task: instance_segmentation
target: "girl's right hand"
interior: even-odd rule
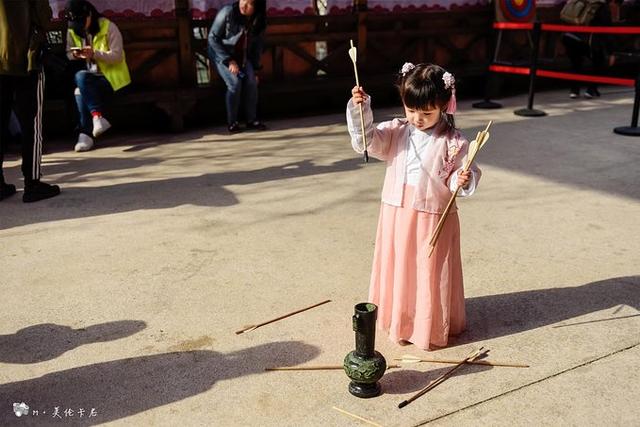
[[[351,91],[352,95],[352,99],[354,104],[357,105],[362,103],[366,100],[368,96],[364,91],[362,87],[354,86]]]

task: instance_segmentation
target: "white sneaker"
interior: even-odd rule
[[[75,152],[83,152],[88,151],[92,149],[94,144],[93,138],[83,133],[79,133],[78,140],[74,148]]]
[[[100,116],[94,116],[93,119],[93,137],[97,137],[102,134],[106,131],[111,127],[111,125],[104,117]]]

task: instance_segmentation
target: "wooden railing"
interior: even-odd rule
[[[471,10],[463,9],[439,12],[380,14],[357,12],[342,15],[269,17],[266,50],[262,57],[264,68],[260,73],[261,111],[265,113],[296,113],[302,110],[322,109],[344,103],[353,84],[352,65],[347,54],[350,39],[358,46],[360,78],[370,92],[380,94],[378,100],[392,96],[394,74],[405,61],[438,63],[461,78],[460,94],[464,96],[466,82],[484,76],[493,49],[492,40],[493,5]],[[223,99],[224,88],[216,73],[210,70],[207,55],[206,37],[211,21],[192,20],[187,0],[176,0],[175,18],[137,20],[121,19],[115,21],[123,34],[128,63],[134,83],[123,94],[116,97],[116,106],[126,112],[133,104],[148,103],[160,108],[171,118],[171,128],[181,130],[186,116],[202,121],[223,123],[224,114]],[[51,76],[48,92],[50,109],[59,113],[51,120],[56,127],[65,122],[67,130],[73,127],[73,69]],[[54,52],[63,57],[66,25],[58,21],[50,34]],[[510,43],[514,54],[527,45],[526,34]],[[540,19],[548,21],[557,14],[556,10],[539,10]],[[543,49],[554,55],[559,43],[552,39]]]

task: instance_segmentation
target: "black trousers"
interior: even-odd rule
[[[26,184],[40,179],[41,173],[42,143],[42,113],[44,97],[44,72],[38,72],[23,76],[0,75],[0,182],[4,182],[2,171],[2,165],[6,148],[9,141],[9,124],[11,109],[15,113],[21,128],[22,171]]]
[[[583,73],[583,59],[591,59],[594,75],[603,76],[607,69],[605,50],[597,36],[591,35],[586,39],[572,33],[565,33],[562,37],[562,41],[572,65],[572,71],[575,73]],[[579,82],[572,82],[571,87],[572,91],[578,93],[580,86]],[[598,86],[594,83],[588,83],[586,87],[594,89]]]

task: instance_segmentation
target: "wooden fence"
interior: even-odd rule
[[[405,61],[438,63],[457,75],[462,84],[458,92],[463,96],[481,83],[493,50],[492,39],[493,5],[442,11],[379,14],[362,11],[333,15],[271,16],[268,21],[267,44],[263,57],[264,69],[260,73],[260,110],[264,115],[291,114],[303,111],[322,111],[344,104],[354,83],[352,65],[347,53],[350,39],[358,46],[358,62],[362,83],[381,100],[393,98],[393,75]],[[128,65],[131,69],[133,84],[115,97],[114,108],[125,121],[137,112],[161,111],[169,117],[170,129],[182,130],[186,122],[224,124],[224,87],[217,75],[209,69],[205,40],[211,21],[192,19],[187,0],[177,0],[174,16],[149,19],[114,19],[123,34]],[[48,110],[52,113],[48,121],[54,130],[70,131],[76,118],[73,97],[73,66],[62,72],[51,72],[47,94]],[[64,57],[65,22],[57,21],[49,35],[55,53]],[[508,55],[521,55],[528,45],[527,34],[521,34],[504,44]],[[538,18],[549,23],[556,20],[559,7],[539,9]],[[550,39],[543,47],[548,55],[557,55],[559,42]],[[152,105],[152,109],[139,109],[140,105]]]

